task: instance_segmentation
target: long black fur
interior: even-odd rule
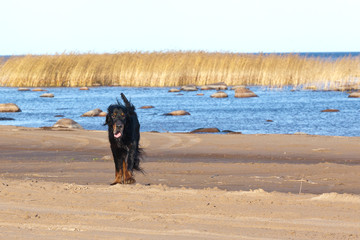
[[[123,167],[123,162],[125,161],[128,170],[132,175],[133,170],[142,171],[140,167],[140,161],[142,152],[139,146],[140,136],[140,125],[135,109],[134,105],[130,103],[123,93],[121,93],[121,97],[124,103],[125,104],[120,103],[117,99],[117,104],[113,104],[108,107],[107,112],[106,121],[104,125],[108,125],[108,136],[111,150],[114,158],[115,168],[116,172],[125,171],[127,169],[122,169]],[[124,182],[117,182],[115,180],[114,184]],[[117,135],[121,132],[120,137]]]

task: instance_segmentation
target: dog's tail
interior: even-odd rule
[[[128,112],[133,113],[135,112],[135,108],[133,104],[131,104],[123,93],[121,93],[121,97],[125,104],[125,107],[130,111]]]

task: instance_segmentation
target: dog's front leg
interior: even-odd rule
[[[123,182],[123,167],[121,163],[121,155],[117,148],[115,146],[112,150],[115,166],[115,179],[113,183],[111,183],[111,185],[120,184],[124,183]]]

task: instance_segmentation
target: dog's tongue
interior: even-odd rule
[[[115,136],[113,137],[117,138],[121,137],[121,132],[119,132],[113,135]]]

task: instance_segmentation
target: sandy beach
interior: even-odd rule
[[[141,145],[146,154],[142,163],[145,173],[136,173],[137,184],[110,186],[115,174],[106,131],[40,129],[8,126],[0,126],[0,239],[235,239],[360,239],[360,137],[342,137],[303,135],[271,135],[156,133],[144,132],[141,136]]]

